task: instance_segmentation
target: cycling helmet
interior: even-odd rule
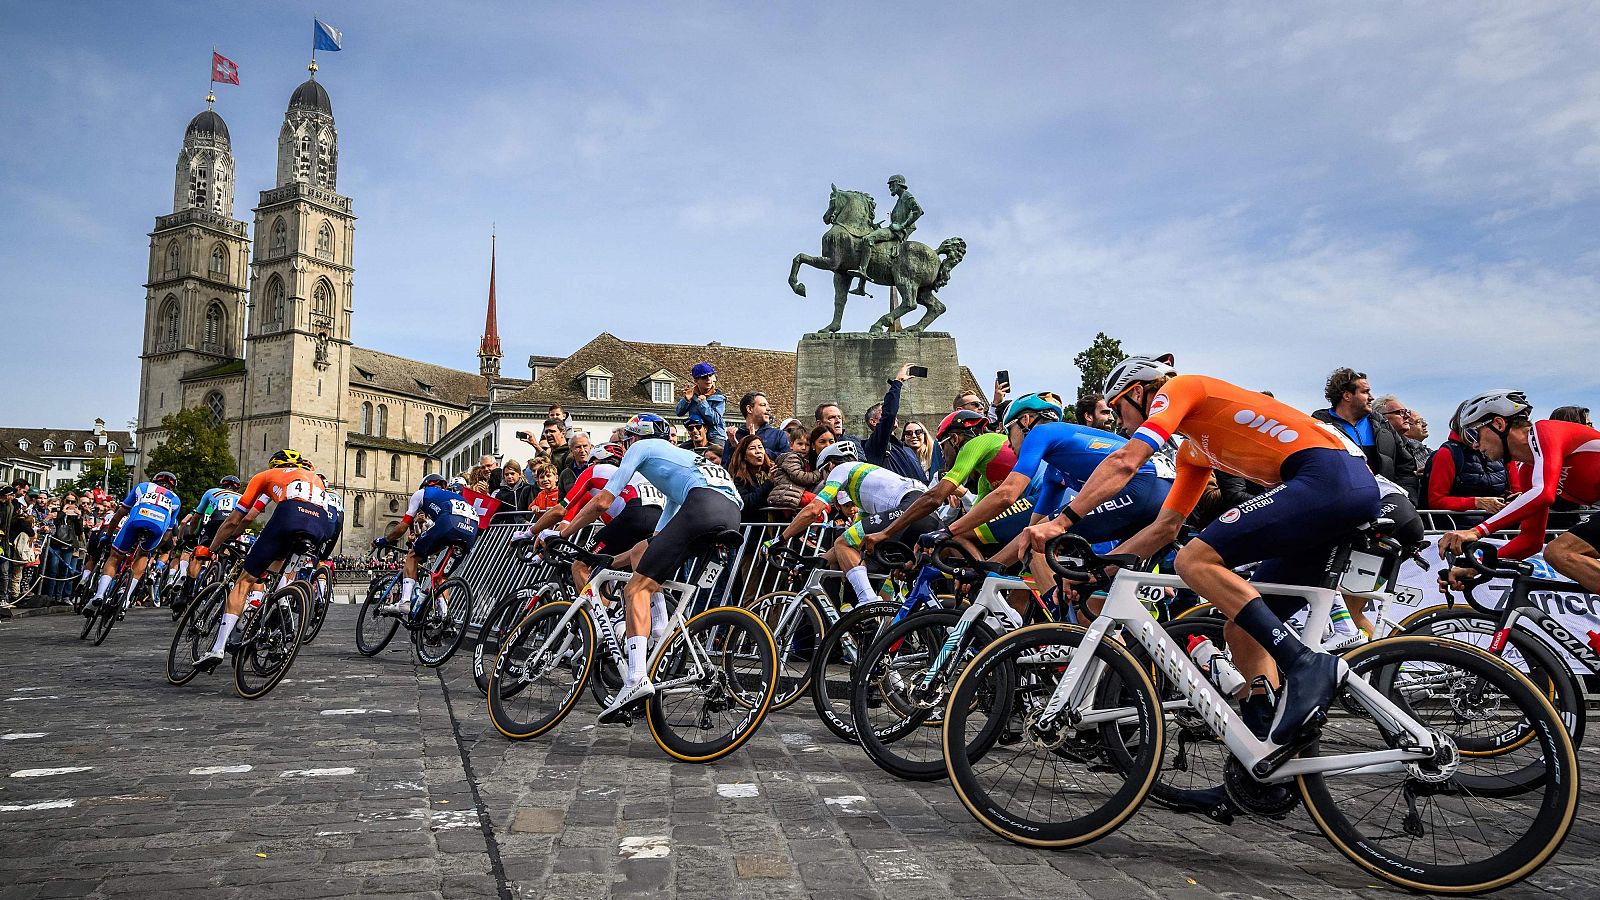
[[[963,409],[952,412],[943,419],[936,430],[936,438],[940,440],[955,434],[972,435],[981,433],[986,429],[987,419],[983,414],[970,410]]]
[[[305,459],[297,450],[286,448],[274,453],[270,460],[270,468],[300,468],[306,463]]]
[[[445,486],[446,480],[441,474],[435,473],[431,473],[423,477],[418,489],[425,489],[430,486]]]
[[[1033,413],[1046,421],[1059,421],[1063,418],[1064,408],[1059,396],[1051,392],[1039,392],[1022,395],[1011,402],[1007,407],[1002,428],[1008,429],[1023,413]]]
[[[839,462],[860,460],[859,450],[852,441],[835,441],[818,454],[815,464],[816,468],[820,470],[823,466]]]
[[[1113,404],[1134,384],[1151,382],[1178,374],[1173,366],[1174,358],[1170,353],[1157,357],[1130,356],[1114,366],[1105,381],[1102,392],[1107,399],[1108,404]]]
[[[633,439],[655,438],[670,439],[672,431],[670,424],[660,416],[650,413],[644,413],[632,416],[623,427],[623,431],[626,437]]]
[[[219,481],[219,487],[227,488],[236,491],[241,488],[242,481],[238,476],[230,474],[222,477]]]
[[[459,493],[467,489],[468,485],[467,481],[461,475],[451,478],[447,486],[448,490]]]
[[[161,471],[151,478],[152,482],[160,486],[170,489],[175,489],[178,483],[178,477],[173,473],[169,471]]]
[[[589,456],[589,463],[594,464],[606,463],[615,464],[621,460],[626,451],[622,445],[615,443],[606,443],[592,449]]]
[[[1470,429],[1497,416],[1509,419],[1532,414],[1532,409],[1523,391],[1497,389],[1483,392],[1464,402],[1458,410],[1453,424]]]

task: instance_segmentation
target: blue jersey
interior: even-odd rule
[[[240,496],[239,492],[226,487],[214,487],[204,493],[195,510],[198,519],[204,524],[214,520],[219,521],[224,518],[237,507]]]
[[[1067,423],[1043,423],[1032,428],[1025,437],[1013,471],[1025,473],[1036,472],[1042,463],[1050,467],[1036,506],[1042,513],[1059,508],[1066,491],[1078,491],[1100,462],[1127,443],[1126,438],[1094,428]],[[1157,475],[1155,464],[1148,461],[1139,468],[1139,474]]]
[[[476,509],[460,495],[441,487],[431,485],[415,492],[410,499],[405,518],[408,523],[414,519],[419,511],[425,514],[435,526],[444,525],[458,528],[465,525],[475,531],[478,523],[478,514]]]
[[[134,486],[122,500],[122,505],[129,509],[128,519],[162,531],[169,529],[177,519],[181,506],[181,500],[175,492],[151,482],[144,482]]]
[[[666,503],[657,524],[658,530],[667,524],[691,491],[697,488],[709,488],[722,493],[742,508],[740,495],[730,475],[722,466],[707,462],[692,451],[680,448],[665,440],[646,439],[635,442],[628,450],[606,484],[605,490],[617,497],[636,473],[641,475],[665,495]]]

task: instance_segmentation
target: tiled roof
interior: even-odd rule
[[[382,437],[351,432],[346,437],[347,446],[388,450],[422,455],[426,455],[429,449],[429,445],[388,437]]]
[[[184,381],[194,381],[209,378],[222,377],[245,373],[246,369],[245,359],[233,359],[210,365],[187,373],[179,380]]]
[[[486,383],[481,375],[403,358],[353,345],[350,349],[350,366],[349,380],[352,388],[367,388],[405,395],[428,401],[465,408],[470,397],[486,393]],[[431,392],[422,385],[432,386]]]
[[[671,408],[652,403],[646,378],[662,368],[674,376],[674,387],[679,391],[690,382],[690,371],[697,362],[710,362],[717,370],[719,388],[727,398],[727,420],[739,422],[738,399],[748,390],[761,390],[767,395],[774,417],[779,420],[791,414],[794,392],[795,353],[789,352],[725,346],[720,344],[686,345],[625,341],[604,332],[560,362],[534,384],[500,402],[545,405],[553,403],[623,409],[658,410]],[[585,392],[584,373],[599,365],[613,374],[610,403],[589,401]]]
[[[49,469],[54,467],[52,462],[29,451],[22,450],[13,443],[4,439],[0,439],[0,457],[18,462],[24,462],[36,467]]]
[[[52,456],[62,456],[66,455],[95,457],[100,455],[100,449],[92,429],[4,428],[0,428],[0,441],[25,454],[36,455],[47,452]],[[107,441],[118,444],[118,454],[133,444],[133,439],[129,432],[107,430]],[[55,445],[53,451],[44,451],[43,447],[45,440],[53,440]],[[63,449],[67,440],[74,441],[75,449],[69,454]],[[28,450],[22,452],[17,444],[25,439],[29,444]]]

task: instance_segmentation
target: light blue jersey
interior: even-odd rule
[[[644,439],[636,442],[627,450],[617,469],[606,483],[605,490],[615,496],[620,495],[635,474],[641,475],[665,495],[666,503],[657,525],[658,530],[667,524],[691,491],[697,488],[708,488],[721,492],[742,509],[742,501],[731,476],[722,466],[707,462],[692,451],[680,448],[665,440],[657,439]]]

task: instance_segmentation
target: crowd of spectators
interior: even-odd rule
[[[26,479],[19,479],[8,485],[0,485],[0,618],[7,617],[24,593],[25,577],[38,582],[32,593],[59,600],[69,599],[77,575],[82,571],[91,535],[106,525],[115,509],[116,501],[99,491],[67,490],[57,495],[32,487]]]

